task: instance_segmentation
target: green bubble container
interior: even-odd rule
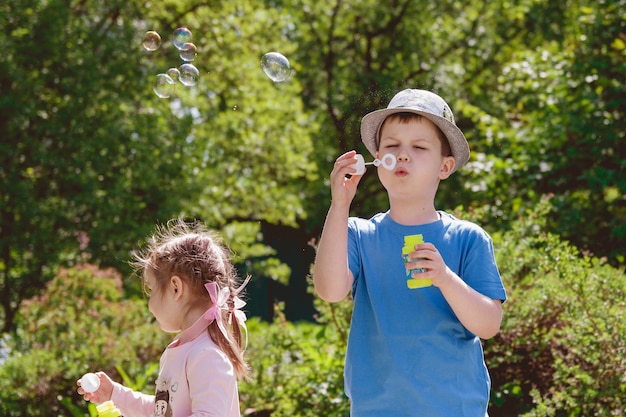
[[[107,401],[96,406],[98,413],[98,417],[121,417],[121,411],[116,407],[112,401]]]
[[[432,280],[425,278],[413,278],[412,275],[413,272],[423,272],[423,269],[419,268],[414,269],[406,269],[407,287],[410,289],[424,288],[425,287],[432,286]],[[404,245],[402,249],[403,258],[406,265],[408,261],[408,257],[409,253],[413,252],[415,245],[424,243],[422,234],[417,234],[411,235],[404,236]]]

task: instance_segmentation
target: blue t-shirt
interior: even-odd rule
[[[345,390],[351,401],[351,417],[406,417],[410,416],[445,417],[484,417],[487,413],[490,385],[490,380],[484,360],[480,339],[469,331],[461,324],[437,287],[409,289],[402,254],[405,235],[422,234],[424,241],[434,244],[448,267],[475,290],[493,299],[506,300],[506,294],[495,262],[491,237],[475,223],[460,220],[445,212],[439,212],[440,219],[432,223],[416,226],[407,226],[397,223],[386,213],[380,213],[370,219],[350,218],[348,245],[349,267],[355,277],[352,292],[354,305],[345,366]]]

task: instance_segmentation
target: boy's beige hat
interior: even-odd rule
[[[396,94],[389,103],[387,108],[374,111],[364,116],[361,123],[361,138],[366,147],[375,158],[376,154],[381,127],[385,119],[390,115],[394,113],[407,112],[419,114],[431,121],[441,129],[448,141],[455,160],[455,167],[453,172],[466,163],[469,158],[469,145],[463,133],[455,124],[453,113],[445,101],[438,95],[429,91],[417,89],[406,89]]]

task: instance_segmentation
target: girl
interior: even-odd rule
[[[89,394],[79,385],[78,392],[87,400],[98,404],[110,400],[119,408],[124,416],[163,416],[174,417],[203,416],[240,417],[237,380],[246,376],[249,371],[243,357],[245,342],[239,326],[245,327],[246,317],[241,308],[246,304],[237,296],[250,277],[239,288],[235,287],[237,276],[230,259],[230,252],[213,233],[197,223],[188,224],[178,218],[158,228],[143,251],[134,255],[133,267],[141,276],[145,291],[149,296],[149,309],[165,332],[180,332],[174,341],[168,345],[161,357],[155,396],[139,393],[112,381],[107,374],[98,371],[99,389]]]

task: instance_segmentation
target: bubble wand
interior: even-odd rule
[[[371,162],[365,162],[364,157],[360,154],[356,154],[357,163],[351,165],[356,171],[353,175],[361,175],[365,173],[365,166],[368,165],[381,166],[388,170],[393,170],[395,167],[397,162],[396,157],[392,154],[388,154],[383,155],[382,159],[375,159]]]

